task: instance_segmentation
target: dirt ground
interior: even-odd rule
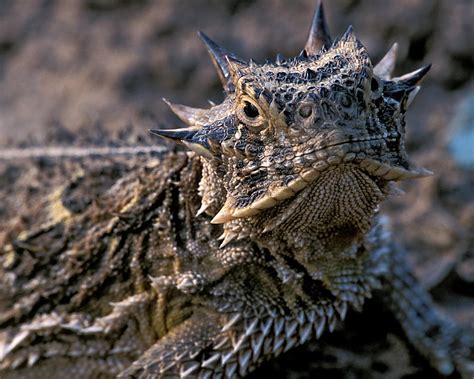
[[[315,0],[249,0],[158,0],[64,0],[1,0],[0,5],[0,157],[11,147],[31,148],[41,146],[141,146],[158,143],[148,135],[147,129],[158,126],[176,126],[180,124],[160,99],[164,96],[172,101],[198,107],[205,107],[209,99],[218,103],[223,97],[218,78],[195,31],[202,30],[242,58],[262,61],[279,53],[289,57],[297,54],[304,44]],[[474,7],[471,0],[327,0],[325,4],[331,32],[335,36],[340,36],[350,23],[376,62],[394,42],[399,42],[399,63],[395,74],[402,74],[431,62],[433,66],[407,118],[408,140],[407,147],[414,161],[435,172],[436,176],[400,185],[407,194],[391,199],[383,208],[392,218],[394,236],[405,246],[420,278],[431,291],[443,309],[457,319],[474,327],[474,219],[474,170],[472,145],[467,147],[468,164],[457,158],[454,141],[462,129],[474,129],[473,32]],[[357,367],[343,373],[315,343],[288,354],[256,372],[255,378],[270,375],[275,377],[310,378],[321,372],[312,362],[321,358],[325,363],[325,372],[340,378],[359,377]],[[348,362],[359,362],[363,368],[364,355],[379,348],[382,342],[371,337],[337,333],[327,341],[327,352],[346,338],[352,338],[357,350],[346,349]],[[378,365],[371,367],[372,377],[426,377],[407,363],[414,359],[400,353],[398,362],[381,359]],[[383,335],[385,344],[396,350],[400,340],[375,328],[373,336]],[[354,325],[369,323],[353,313]],[[397,365],[405,367],[400,372],[394,371]],[[340,355],[342,350],[332,351]]]

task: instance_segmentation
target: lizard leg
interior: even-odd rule
[[[449,375],[455,370],[459,371],[463,378],[474,378],[474,332],[470,330],[464,330],[439,312],[430,296],[418,281],[405,261],[402,253],[399,248],[394,246],[389,269],[383,280],[383,300],[392,311],[410,341],[421,354],[428,358],[442,375]]]
[[[221,358],[220,354],[214,351],[216,344],[219,340],[223,318],[215,313],[202,310],[195,313],[187,320],[173,329],[165,336],[143,353],[141,357],[119,375],[119,378],[208,378],[216,376],[223,376],[220,367]]]

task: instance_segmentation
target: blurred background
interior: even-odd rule
[[[0,157],[10,147],[28,148],[42,146],[131,146],[157,144],[148,134],[147,129],[161,125],[171,127],[181,125],[160,99],[165,97],[174,102],[206,108],[208,99],[219,103],[223,98],[222,89],[210,60],[196,33],[200,29],[238,56],[263,61],[280,53],[286,56],[296,55],[303,48],[316,1],[312,0],[193,0],[82,0],[0,0]],[[414,161],[436,173],[434,177],[400,184],[407,194],[392,199],[383,206],[392,217],[394,236],[406,246],[418,275],[447,313],[464,322],[474,324],[474,301],[470,294],[474,293],[474,88],[473,84],[474,56],[474,3],[469,0],[325,0],[325,6],[331,34],[340,37],[350,23],[376,63],[396,40],[399,44],[399,63],[394,74],[401,75],[430,62],[433,66],[408,114],[408,149]],[[266,367],[276,378],[285,365],[292,365],[287,361],[281,366]]]
[[[73,133],[79,131],[88,135],[105,131],[113,136],[120,131],[134,129],[146,135],[146,129],[159,123],[174,124],[176,120],[161,101],[161,97],[195,106],[207,106],[207,99],[221,101],[222,90],[206,52],[195,33],[202,30],[238,56],[262,61],[279,53],[289,57],[299,53],[304,44],[316,0],[285,1],[281,0],[195,0],[191,1],[179,0],[64,0],[1,0],[0,5],[0,146],[9,145],[11,141],[35,144],[51,142],[51,135],[60,129]],[[398,74],[413,70],[428,62],[434,63],[425,88],[411,114],[412,119],[427,121],[431,116],[446,126],[452,119],[460,99],[467,98],[472,87],[474,3],[470,0],[333,0],[324,2],[332,36],[340,36],[351,23],[376,62],[396,40],[400,45]],[[431,115],[427,115],[423,102],[428,102]],[[428,128],[417,122],[415,127]]]

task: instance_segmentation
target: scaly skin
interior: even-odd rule
[[[72,161],[68,171],[72,178],[52,194],[33,206],[26,224],[8,226],[0,252],[0,373],[2,378],[75,377],[212,378],[245,376],[261,363],[321,335],[324,330],[332,331],[350,307],[360,311],[366,298],[380,295],[405,332],[408,339],[443,375],[457,371],[466,378],[473,374],[473,336],[438,315],[429,297],[413,277],[388,232],[385,219],[378,214],[378,206],[390,192],[393,181],[429,176],[429,171],[413,167],[404,151],[405,114],[429,66],[398,78],[389,78],[395,62],[396,45],[376,67],[351,29],[334,44],[326,29],[321,4],[316,12],[305,49],[298,57],[261,65],[236,58],[203,35],[227,94],[223,103],[204,110],[169,103],[173,111],[190,126],[186,129],[153,131],[159,135],[186,145],[192,152],[92,162],[87,171]],[[35,167],[29,167],[24,174],[33,178]]]

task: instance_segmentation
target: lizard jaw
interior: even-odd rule
[[[293,197],[299,192],[315,181],[320,175],[330,167],[341,164],[353,164],[357,167],[362,169],[371,176],[379,178],[386,181],[396,181],[426,177],[433,175],[433,172],[423,168],[413,168],[409,169],[382,162],[376,159],[368,157],[362,157],[354,153],[347,153],[342,158],[336,154],[330,154],[328,158],[324,160],[318,160],[309,168],[303,170],[298,176],[286,185],[279,186],[269,190],[265,195],[245,207],[239,208],[235,206],[236,200],[229,194],[224,205],[211,221],[214,224],[222,224],[236,219],[254,216],[265,210],[269,209],[282,202]],[[338,144],[326,148],[338,148],[346,144]]]

